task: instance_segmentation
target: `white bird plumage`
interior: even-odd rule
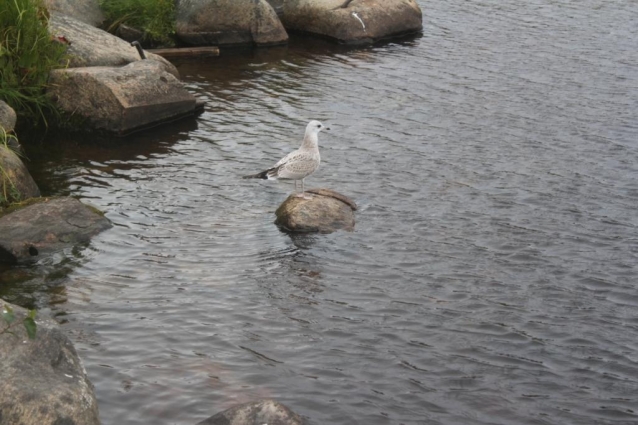
[[[327,128],[319,121],[313,120],[307,125],[303,141],[299,149],[292,152],[285,156],[272,167],[257,174],[246,176],[243,178],[278,179],[291,179],[295,181],[295,190],[297,187],[297,181],[301,179],[302,187],[302,191],[299,197],[305,197],[304,192],[304,179],[317,170],[320,164],[320,155],[318,147],[318,136],[319,132]]]

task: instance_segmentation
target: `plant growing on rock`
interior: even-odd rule
[[[0,97],[20,114],[44,120],[46,112],[56,112],[52,102],[45,94],[44,90],[46,86],[50,70],[63,66],[66,49],[65,44],[52,39],[48,32],[48,13],[41,0],[1,0],[0,5]]]
[[[107,24],[107,30],[112,33],[121,25],[126,25],[139,30],[143,31],[145,44],[171,46],[175,44],[172,37],[175,33],[175,7],[174,0],[100,0],[100,5],[106,16]]]
[[[20,323],[16,321],[15,314],[10,306],[5,304],[1,311],[2,318],[4,323],[4,327],[0,329],[0,336],[6,333],[17,336],[13,331],[14,327]],[[21,321],[28,335],[29,339],[34,339],[36,335],[37,327],[35,322],[36,310],[29,310],[27,316]]]

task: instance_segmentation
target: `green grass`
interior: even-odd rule
[[[42,4],[42,0],[0,0],[0,98],[13,107],[21,118],[31,118],[37,121],[43,120],[46,124],[45,113],[56,112],[52,102],[44,93],[50,70],[64,66],[66,46],[53,40],[48,31],[48,13]]]
[[[175,7],[174,0],[100,0],[100,5],[106,17],[108,31],[113,32],[122,24],[144,31],[144,43],[150,45],[174,45],[173,35],[175,34]]]

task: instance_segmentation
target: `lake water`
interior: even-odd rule
[[[69,194],[103,209],[116,226],[95,238],[88,248],[41,262],[48,274],[4,291],[4,296],[54,313],[74,342],[95,386],[104,425],[193,424],[232,405],[264,397],[275,397],[314,424],[365,425],[406,424],[638,424],[638,214],[638,2],[627,0],[477,0],[419,1],[424,13],[424,35],[365,48],[347,48],[311,39],[294,39],[288,47],[229,52],[207,62],[181,63],[179,69],[190,90],[207,102],[206,112],[197,120],[183,121],[123,140],[96,140],[91,136],[42,141],[48,152],[30,148],[31,168],[45,194]],[[306,180],[306,187],[328,187],[351,197],[358,203],[356,231],[292,237],[274,226],[274,211],[293,189],[292,182],[241,180],[240,176],[262,170],[299,145],[307,121],[319,118],[332,129],[320,134],[322,168]]]

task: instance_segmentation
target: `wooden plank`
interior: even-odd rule
[[[162,49],[148,49],[147,51],[161,56],[167,59],[174,58],[195,58],[214,57],[219,56],[219,48],[215,46],[203,46],[201,47],[170,48]]]

